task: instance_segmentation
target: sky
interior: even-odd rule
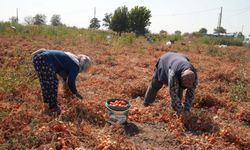
[[[150,19],[151,25],[147,28],[154,33],[159,33],[159,31],[164,30],[171,34],[178,30],[184,33],[190,33],[198,31],[202,28],[206,28],[211,34],[218,25],[218,20],[221,7],[222,7],[222,21],[221,25],[228,33],[241,32],[246,36],[250,34],[250,0],[1,0],[0,11],[0,21],[9,21],[9,17],[16,16],[17,7],[18,11],[19,23],[24,23],[24,18],[28,16],[34,17],[37,14],[44,14],[47,18],[47,24],[50,24],[50,20],[53,14],[59,14],[61,17],[61,22],[69,26],[75,26],[81,28],[88,28],[90,21],[94,16],[94,10],[96,7],[96,16],[101,22],[105,13],[113,13],[118,7],[127,6],[129,10],[136,6],[144,6],[151,11],[152,16]]]

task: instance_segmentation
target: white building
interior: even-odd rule
[[[243,42],[246,43],[250,43],[250,35],[249,35],[246,37],[245,38]]]

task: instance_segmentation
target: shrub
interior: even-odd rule
[[[119,48],[131,45],[135,42],[136,38],[136,35],[132,33],[131,34],[129,33],[125,34],[123,34],[123,35],[116,38],[115,37],[113,41],[112,42],[112,44],[115,46],[113,47]]]
[[[234,38],[220,37],[214,37],[204,36],[206,37],[202,37],[202,42],[209,45],[224,45],[233,46],[231,45],[238,46],[242,46],[243,44],[242,40]]]
[[[147,37],[152,37],[150,38],[154,41],[152,42],[162,42],[166,43],[165,42],[170,40],[174,41],[178,41],[182,40],[183,37],[181,35],[177,34],[170,35],[164,34],[148,34]]]

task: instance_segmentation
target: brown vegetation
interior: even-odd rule
[[[51,148],[66,149],[96,149],[100,150],[107,149],[115,150],[122,149],[225,149],[249,149],[250,134],[249,121],[249,99],[245,99],[249,94],[249,69],[250,59],[245,59],[245,78],[240,78],[242,62],[236,57],[232,57],[236,54],[246,58],[250,58],[250,50],[244,48],[227,46],[227,55],[217,56],[208,55],[208,46],[195,44],[183,45],[173,45],[173,51],[177,47],[188,47],[183,51],[190,59],[198,71],[199,83],[192,109],[192,115],[188,121],[183,123],[179,117],[171,110],[167,87],[163,87],[159,92],[155,103],[148,107],[143,107],[142,100],[148,84],[152,77],[154,66],[160,56],[171,49],[162,44],[149,44],[140,39],[126,47],[119,48],[107,43],[90,43],[83,38],[71,39],[64,39],[59,43],[60,38],[30,37],[15,36],[11,37],[0,37],[0,64],[2,68],[1,72],[0,103],[0,149],[47,149]],[[59,49],[66,50],[76,53],[83,53],[88,55],[95,61],[89,73],[79,75],[77,79],[77,86],[84,98],[82,102],[74,98],[65,98],[59,89],[58,100],[63,111],[62,115],[56,118],[44,114],[40,87],[32,65],[30,55],[33,51],[43,47],[50,49]],[[129,100],[132,106],[129,112],[129,125],[111,125],[106,122],[107,116],[104,104],[106,100],[111,98],[120,98]],[[240,85],[244,85],[243,93]],[[16,78],[15,82],[9,82]]]

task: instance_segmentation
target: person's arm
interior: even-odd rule
[[[193,87],[188,89],[187,89],[185,97],[184,110],[186,112],[190,112],[191,107],[193,100],[195,96],[195,93],[196,87],[198,83],[198,79],[196,79],[196,82],[195,82]]]
[[[174,110],[178,112],[176,113],[181,113],[182,111],[182,105],[180,97],[178,95],[179,89],[180,87],[179,82],[174,72],[172,71],[174,70],[169,69],[168,76],[168,81],[169,91],[171,98],[171,105]]]
[[[195,89],[197,88],[193,87],[188,89],[187,89],[185,98],[184,109],[185,112],[190,112],[191,107],[193,99],[194,99],[195,93]]]
[[[77,71],[80,69],[72,69],[69,74],[67,82],[69,87],[69,88],[74,95],[81,99],[82,99],[82,97],[79,93],[76,88],[76,83],[75,85],[76,78],[79,72]]]

